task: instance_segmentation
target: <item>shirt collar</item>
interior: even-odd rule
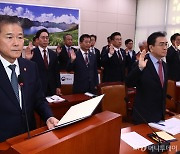
[[[18,68],[19,66],[17,58],[16,59],[14,62],[15,63],[11,63],[4,58],[0,55],[0,59],[4,67],[5,68],[6,68],[10,65],[11,65],[15,64]]]
[[[43,52],[43,50],[47,50],[45,51],[48,52],[48,48],[47,47],[44,49],[42,47],[38,46],[39,49],[42,54]]]
[[[80,50],[82,54],[83,55],[89,52],[88,50],[87,52],[83,51],[80,47]]]
[[[151,60],[153,63],[154,64],[156,64],[159,60],[156,58],[150,53],[149,52],[149,56]]]
[[[119,51],[118,50],[120,51],[120,48],[118,48],[114,47],[115,51]]]

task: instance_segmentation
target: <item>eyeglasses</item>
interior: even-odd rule
[[[47,39],[45,40],[49,40],[49,36],[41,36],[40,38],[44,40]]]
[[[168,48],[169,46],[170,45],[166,42],[161,42],[157,45],[155,46],[166,47]]]

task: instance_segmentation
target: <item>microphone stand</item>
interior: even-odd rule
[[[30,135],[29,124],[27,115],[26,106],[24,94],[24,87],[23,89],[24,84],[23,79],[21,75],[19,75],[18,78],[18,82],[21,89],[22,95],[22,107],[24,107],[25,116],[27,129],[28,137],[26,138],[30,139],[32,137]]]
[[[141,119],[145,122],[152,131],[156,138],[158,143],[156,144],[149,145],[147,148],[149,152],[149,154],[161,154],[163,152],[168,150],[170,145],[170,144],[169,142],[164,140],[163,143],[160,139],[160,138],[154,130],[143,117],[138,111],[135,107],[134,105],[133,107],[134,111],[138,114]],[[129,100],[126,96],[124,99],[127,104],[129,101]]]

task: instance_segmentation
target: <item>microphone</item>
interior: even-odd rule
[[[28,135],[28,139],[32,138],[31,137],[30,134],[29,124],[27,116],[26,105],[24,95],[24,87],[23,89],[24,84],[24,80],[22,75],[18,75],[18,83],[21,89],[22,99],[22,106],[24,106],[25,116],[27,129]]]
[[[160,153],[164,152],[168,150],[170,145],[170,142],[169,142],[165,140],[164,139],[162,143],[162,141],[155,131],[148,123],[145,119],[138,111],[135,107],[134,105],[133,108],[135,112],[136,112],[143,121],[144,123],[148,125],[148,127],[152,130],[153,134],[152,136],[150,135],[148,136],[154,139],[155,140],[156,138],[158,143],[156,144],[149,145],[147,148],[148,149],[150,154],[153,154]],[[129,100],[126,96],[124,99],[127,104],[129,101]]]

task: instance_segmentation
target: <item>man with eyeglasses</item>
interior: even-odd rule
[[[38,31],[37,30],[36,37],[38,40],[38,47],[35,48],[31,51],[33,52],[27,53],[25,54],[27,59],[31,59],[33,61],[37,63],[39,71],[40,77],[45,95],[48,96],[57,95],[61,95],[61,91],[60,87],[61,85],[60,81],[60,77],[58,65],[58,61],[56,53],[50,49],[47,48],[47,47],[49,43],[49,32],[46,30],[48,29],[42,29]]]
[[[178,33],[176,33],[172,35],[170,39],[172,44],[168,49],[167,55],[166,58],[168,69],[168,78],[171,80],[180,81],[180,47],[179,49],[180,43],[180,34]]]
[[[137,124],[144,123],[143,119],[139,116],[139,114],[148,122],[157,122],[164,119],[165,111],[165,101],[166,97],[167,81],[167,68],[166,63],[161,59],[166,56],[167,52],[168,44],[166,37],[165,38],[166,34],[162,32],[154,32],[149,36],[147,40],[148,48],[150,52],[149,54],[146,54],[146,51],[144,49],[140,55],[139,61],[134,66],[129,74],[126,79],[126,82],[127,86],[132,87],[136,87],[136,97],[134,102],[133,111],[133,119],[135,124]]]
[[[110,47],[105,50],[101,53],[101,62],[103,69],[104,67],[103,74],[102,82],[115,82],[120,81],[120,82],[124,81],[125,73],[125,67],[126,55],[125,50],[121,48],[122,42],[122,38],[120,33],[119,32],[115,32],[110,35],[111,43]]]

